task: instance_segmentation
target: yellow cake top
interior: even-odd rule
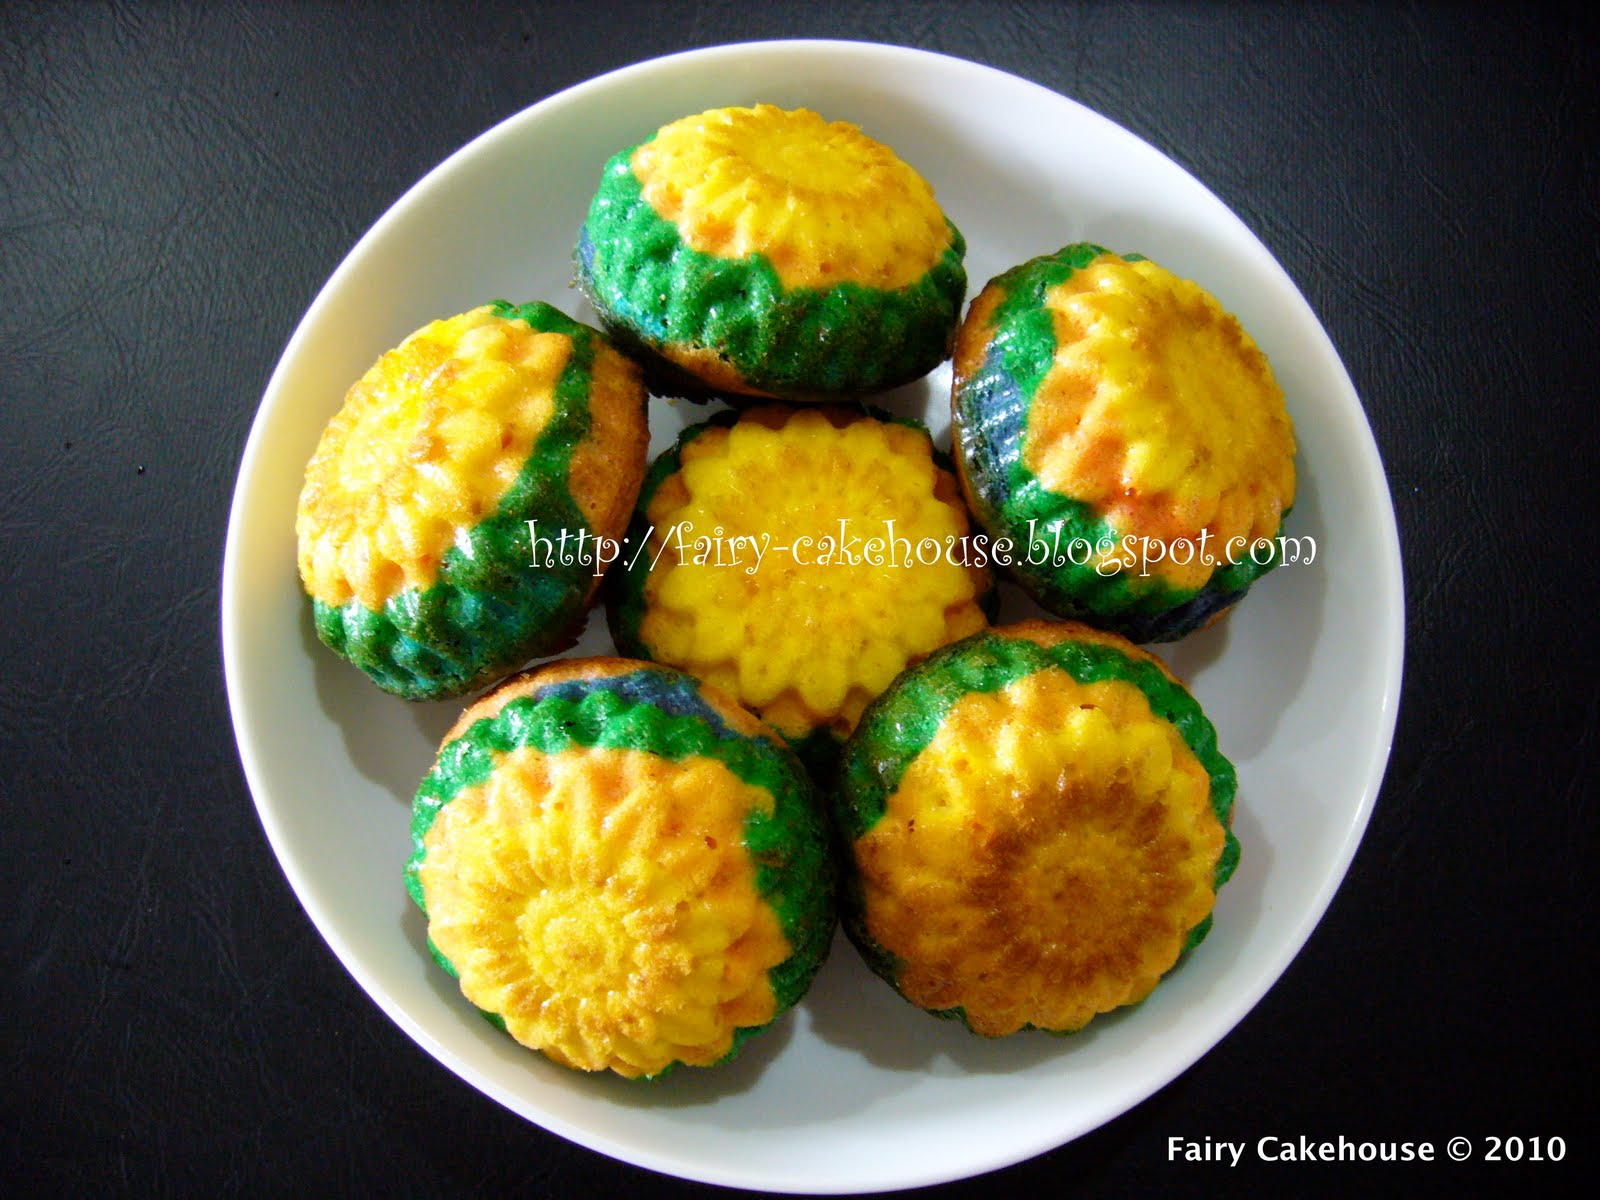
[[[652,210],[677,227],[680,236],[691,249],[729,260],[759,254],[770,262],[785,288],[823,288],[847,281],[886,291],[913,284],[935,264],[950,244],[950,228],[927,182],[891,150],[846,122],[829,122],[807,109],[788,111],[764,103],[751,108],[721,108],[673,121],[633,152],[631,167]]]
[[[427,325],[381,357],[348,392],[343,407],[327,426],[308,466],[297,515],[300,575],[310,596],[336,608],[355,598],[374,612],[405,588],[425,589],[434,582],[441,559],[456,544],[458,535],[491,514],[517,477],[553,410],[555,388],[571,354],[571,340],[563,334],[535,332],[525,321],[498,317],[486,306]]]
[[[1273,538],[1295,494],[1294,436],[1284,399],[1264,355],[1240,325],[1207,291],[1153,263],[1106,255],[1047,292],[1057,345],[1053,366],[1037,387],[1023,446],[1024,463],[1050,490],[1091,504],[1118,534],[1173,544],[1210,530],[1209,554],[1221,558],[1231,538],[1244,538],[1234,553],[1256,538]],[[1214,568],[1196,553],[1186,565],[1166,559],[1156,569],[1175,588],[1203,587]]]
[[[1065,671],[1050,667],[995,691],[968,693],[954,704],[929,745],[910,763],[879,822],[855,844],[871,937],[904,961],[897,984],[912,1002],[935,1011],[961,1006],[973,1031],[995,1037],[1032,1025],[1057,1030],[1079,1029],[1096,1014],[1142,999],[1176,962],[1187,934],[1213,908],[1213,879],[1226,835],[1210,804],[1210,778],[1173,725],[1153,715],[1143,691],[1121,679],[1081,684]]]
[[[749,812],[772,813],[774,798],[710,758],[671,760],[633,749],[573,748],[556,756],[526,747],[501,755],[486,783],[464,789],[442,808],[424,839],[425,854],[418,871],[429,916],[429,937],[456,969],[467,1000],[502,1017],[511,1036],[565,1066],[637,1076],[656,1074],[674,1061],[709,1066],[730,1052],[736,1028],[761,1026],[777,1014],[768,972],[791,953],[778,918],[761,894],[742,836]]]
[[[640,638],[655,659],[688,671],[733,696],[791,739],[825,726],[847,735],[864,709],[907,664],[988,624],[978,602],[989,585],[988,575],[945,550],[970,532],[955,480],[933,461],[930,438],[919,429],[830,410],[790,410],[775,406],[746,413],[732,428],[712,427],[682,447],[680,470],[662,482],[646,508],[653,532]],[[941,550],[930,564],[912,559],[925,538]],[[874,537],[894,545],[871,546]]]

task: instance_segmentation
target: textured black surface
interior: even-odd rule
[[[1166,1163],[1166,1138],[1566,1136],[1570,1162],[1595,1161],[1568,1094],[1595,1071],[1592,992],[1596,777],[1595,281],[1598,276],[1594,24],[1561,11],[1370,7],[858,3],[832,11],[733,4],[613,5],[0,5],[0,579],[9,638],[0,671],[7,917],[0,929],[0,1187],[12,1194],[691,1195],[701,1190],[594,1156],[524,1123],[453,1079],[372,1006],[324,947],[279,873],[251,806],[231,739],[218,644],[217,589],[230,488],[257,399],[298,316],[359,234],[421,174],[474,134],[547,94],[611,67],[694,45],[797,34],[897,41],[970,57],[1039,81],[1095,107],[1192,169],[1266,242],[1319,313],[1363,397],[1390,475],[1409,584],[1407,678],[1389,776],[1361,852],[1326,919],[1279,984],[1215,1051],[1147,1103],[1065,1149],[940,1195],[1205,1195],[1462,1185],[1467,1167],[1228,1169]],[[1497,1189],[1547,1190],[1548,1167],[1502,1167]]]

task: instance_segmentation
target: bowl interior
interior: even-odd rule
[[[291,340],[262,402],[238,478],[224,571],[223,622],[228,687],[240,753],[263,823],[292,886],[331,947],[374,1000],[431,1054],[488,1095],[550,1130],[619,1158],[692,1179],[773,1190],[831,1192],[911,1186],[959,1177],[1025,1158],[1093,1128],[1161,1087],[1222,1037],[1277,978],[1323,912],[1360,838],[1386,761],[1398,694],[1403,610],[1394,517],[1372,437],[1347,376],[1310,308],[1261,244],[1197,181],[1140,140],[1062,96],[988,68],[923,52],[850,43],[801,42],[715,48],[630,67],[555,96],[489,131],[427,176],[366,235],[332,277]],[[586,321],[594,317],[572,288],[571,248],[604,159],[672,118],[714,106],[760,102],[806,107],[859,124],[921,170],[968,241],[972,291],[1007,266],[1078,239],[1143,253],[1210,288],[1265,348],[1287,394],[1299,441],[1300,492],[1289,531],[1316,542],[1314,561],[1273,571],[1226,622],[1161,652],[1192,686],[1241,776],[1236,825],[1244,862],[1220,898],[1213,935],[1144,1002],[1066,1040],[1030,1034],[990,1043],[915,1012],[869,974],[842,940],[803,1004],[727,1066],[646,1085],[569,1073],[518,1047],[479,1018],[425,953],[423,922],[402,889],[410,797],[460,704],[411,705],[386,696],[318,645],[295,573],[294,510],[305,463],[347,387],[381,352],[427,321],[494,299],[545,299]],[[949,368],[895,393],[890,406],[923,417],[947,446]],[[693,405],[651,400],[653,452],[704,413]],[[575,653],[611,651],[603,620],[596,615]]]

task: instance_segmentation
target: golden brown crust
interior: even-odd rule
[[[770,394],[751,387],[725,357],[712,348],[671,342],[659,346],[658,351],[664,358],[687,371],[714,389],[756,399],[777,399]]]
[[[980,370],[992,332],[992,314],[1006,294],[992,283],[983,289],[971,303],[965,318],[956,331],[953,355],[954,375],[958,385]]]
[[[1210,777],[1172,725],[1154,714],[1142,690],[1117,678],[1084,684],[1063,669],[1050,667],[991,692],[971,691],[954,704],[934,737],[905,770],[878,823],[854,844],[869,936],[899,962],[895,983],[911,1002],[935,1012],[960,1008],[971,1030],[985,1036],[1002,1036],[1028,1025],[1057,1030],[1078,1029],[1095,1015],[1144,997],[1177,960],[1187,935],[1213,907],[1215,869],[1227,836],[1210,803]],[[1107,640],[1032,621],[1020,632],[1028,641]]]
[[[567,488],[596,537],[614,543],[622,537],[643,481],[647,460],[649,436],[645,408],[648,397],[638,366],[597,338],[589,395],[590,431],[572,453]],[[596,574],[589,590],[591,600],[600,585],[601,576]]]

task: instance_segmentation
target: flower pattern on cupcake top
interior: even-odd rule
[[[834,926],[833,871],[813,784],[782,739],[735,703],[674,669],[620,658],[562,660],[512,678],[468,708],[449,734],[412,804],[412,854],[405,871],[408,892],[428,917],[429,946],[439,964],[459,980],[464,996],[519,1041],[567,1067],[653,1078],[678,1064],[702,1066],[720,1062],[799,1000],[827,952]]]
[[[938,463],[927,432],[914,425],[830,409],[790,409],[772,406],[694,428],[651,470],[630,535],[645,545],[623,581],[625,595],[612,620],[620,647],[689,671],[734,696],[795,742],[819,732],[835,739],[850,732],[863,709],[908,663],[987,624],[983,607],[992,582],[986,569],[962,564],[962,542],[970,530],[952,475]],[[748,546],[738,564],[693,550],[698,538],[716,546]]]
[[[1234,539],[1272,538],[1295,495],[1294,440],[1283,398],[1264,356],[1238,322],[1205,290],[1148,261],[1104,255],[1044,292],[1057,343],[1053,363],[1035,391],[1023,445],[1023,460],[1047,489],[1088,503],[1117,533],[1172,544],[1209,530],[1219,547]],[[1212,572],[1196,557],[1185,563],[1164,559],[1154,566],[1174,589],[1202,587]]]
[[[847,744],[834,796],[836,820],[851,863],[840,895],[845,927],[872,968],[913,1003],[938,1016],[959,1018],[976,1033],[998,1037],[1027,1027],[1070,1033],[1101,1013],[1140,1000],[1209,929],[1215,893],[1234,871],[1240,849],[1229,830],[1237,779],[1197,703],[1159,661],[1120,637],[1079,624],[1030,621],[977,633],[909,668],[867,712]]]
[[[886,290],[908,286],[933,267],[951,243],[952,231],[927,182],[888,148],[846,122],[828,122],[812,111],[762,106],[713,110],[672,122],[631,153],[631,169],[654,212],[674,224],[686,244],[701,253],[734,260],[760,254],[771,264],[785,288],[827,288],[846,281]]]
[[[555,388],[571,355],[572,341],[565,334],[541,332],[483,306],[453,317],[429,323],[387,353],[351,388],[342,409],[329,424],[307,469],[297,522],[301,576],[312,598],[337,607],[355,598],[375,612],[404,587],[425,589],[435,582],[442,557],[455,546],[460,531],[492,512],[516,479],[553,410]]]
[[[888,148],[847,123],[826,121],[813,112],[761,106],[712,110],[671,122],[642,143],[617,152],[606,164],[575,248],[578,279],[609,333],[642,359],[654,391],[694,398],[754,396],[810,403],[884,390],[924,375],[947,356],[965,292],[964,239],[935,202],[930,185]]]
[[[1175,962],[1188,931],[1210,914],[1213,876],[1225,834],[1209,805],[1206,772],[1172,727],[1152,719],[1144,693],[1122,680],[1081,685],[1062,670],[1047,669],[990,692],[969,693],[952,706],[934,739],[912,763],[889,800],[884,819],[855,846],[866,880],[867,929],[884,948],[906,961],[897,983],[911,1001],[929,1009],[961,1008],[974,1031],[995,1037],[1029,1025],[1056,1030],[1078,1029],[1096,1014],[1142,998]],[[893,888],[877,886],[883,876],[897,880]]]
[[[1028,261],[992,279],[974,301],[957,335],[952,396],[956,457],[965,493],[985,531],[1020,547],[1009,561],[1012,574],[1049,611],[1111,628],[1137,641],[1170,641],[1203,625],[1237,601],[1279,559],[1277,536],[1295,497],[1294,436],[1284,397],[1261,350],[1209,292],[1136,255],[1118,256],[1092,243],[1078,243]]]
[[[523,746],[500,756],[487,782],[458,792],[429,828],[419,878],[430,908],[429,939],[456,969],[467,1000],[500,1016],[512,1036],[567,1067],[652,1076],[674,1062],[704,1066],[727,1057],[737,1028],[763,1026],[776,1015],[777,1002],[767,974],[792,953],[776,916],[756,887],[754,862],[737,852],[750,813],[772,814],[772,795],[742,781],[716,759],[671,760],[632,749],[578,748],[552,755]]]
[[[593,564],[537,557],[530,522],[547,530],[616,539],[627,521],[643,477],[647,450],[646,395],[639,370],[599,334],[540,301],[518,306],[499,301],[429,325],[386,353],[351,389],[309,462],[297,512],[298,562],[319,638],[389,692],[411,699],[439,699],[471,691],[566,643],[599,586]]]

